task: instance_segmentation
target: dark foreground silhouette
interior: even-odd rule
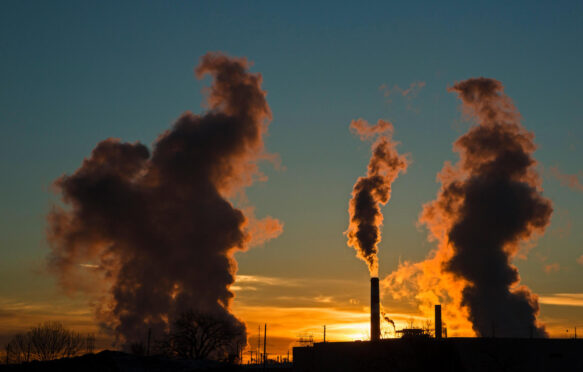
[[[490,338],[451,338],[438,340],[429,338],[414,338],[389,339],[376,342],[343,342],[317,343],[310,347],[297,347],[293,349],[294,372],[340,372],[344,371],[377,372],[388,371],[392,372],[411,371],[436,372],[441,371],[455,372],[508,371],[548,372],[555,371],[583,371],[583,339],[534,339]]]
[[[0,366],[0,372],[9,371],[20,372],[31,371],[35,372],[46,371],[75,372],[158,372],[166,371],[170,372],[207,371],[219,372],[244,371],[263,371],[262,367],[249,367],[207,360],[200,360],[172,359],[164,357],[154,356],[148,357],[138,356],[116,351],[103,351],[97,354],[89,354],[82,356],[41,362],[37,361],[26,363]],[[292,371],[291,368],[268,368],[264,371]]]

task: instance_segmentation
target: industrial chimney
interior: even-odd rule
[[[371,280],[371,319],[370,323],[371,329],[371,341],[378,341],[380,338],[380,321],[379,286],[379,278],[374,276]]]
[[[442,328],[441,309],[441,305],[435,305],[435,323],[434,321],[435,329],[435,338],[437,339],[441,339],[442,337]]]

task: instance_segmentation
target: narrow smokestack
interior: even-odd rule
[[[437,339],[441,339],[442,337],[442,328],[441,309],[441,305],[435,305],[435,323],[434,321],[435,327],[435,338]]]
[[[379,288],[379,278],[374,276],[371,280],[371,323],[370,321],[371,329],[371,341],[378,341],[380,338],[380,321]]]

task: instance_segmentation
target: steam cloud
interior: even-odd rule
[[[520,116],[509,97],[504,94],[502,84],[494,79],[474,78],[456,84],[448,90],[460,96],[464,113],[474,116],[478,124],[455,141],[454,148],[460,155],[460,161],[455,167],[447,162],[439,176],[442,185],[436,200],[425,205],[419,221],[430,230],[430,240],[436,239],[440,242],[438,250],[433,252],[427,260],[416,264],[406,263],[386,278],[385,287],[391,288],[395,297],[413,294],[420,303],[422,310],[427,313],[432,303],[449,302],[447,317],[450,326],[464,329],[462,316],[469,320],[474,332],[481,337],[491,335],[512,337],[547,336],[544,327],[537,322],[538,298],[525,286],[519,284],[520,278],[517,269],[511,262],[520,249],[520,245],[543,233],[549,223],[552,210],[551,202],[540,194],[542,190],[540,179],[535,169],[533,134],[525,130],[520,123]]]
[[[368,166],[367,176],[359,178],[354,186],[349,206],[350,224],[345,233],[348,239],[348,245],[354,247],[357,252],[357,256],[367,263],[371,276],[378,276],[377,246],[381,239],[380,227],[383,220],[379,205],[386,205],[391,196],[391,185],[401,172],[405,172],[408,165],[407,156],[398,154],[396,150],[397,143],[392,142],[393,126],[389,121],[379,120],[376,125],[371,125],[362,119],[351,121],[350,130],[360,136],[361,140],[368,140],[378,136],[372,147],[372,154]]]
[[[228,311],[233,294],[229,289],[237,270],[234,252],[246,250],[256,240],[263,241],[276,237],[282,230],[282,223],[269,217],[259,222],[228,201],[261,176],[256,162],[266,158],[263,141],[271,116],[261,85],[261,75],[250,73],[246,59],[229,57],[214,52],[202,57],[196,72],[198,79],[210,74],[213,79],[207,102],[209,111],[203,115],[185,113],[154,142],[152,155],[141,143],[124,143],[112,138],[100,142],[78,170],[71,175],[64,175],[55,182],[68,209],[55,206],[49,215],[48,239],[51,244],[50,265],[63,287],[71,291],[80,290],[97,296],[97,319],[112,328],[124,344],[142,340],[150,327],[153,335],[160,335],[179,314],[188,309],[212,313],[243,329],[245,325]],[[94,275],[101,274],[108,284],[104,293],[90,287],[101,282]],[[91,285],[84,284],[87,276]]]

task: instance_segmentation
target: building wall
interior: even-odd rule
[[[356,371],[362,372],[373,371],[377,372],[388,371],[449,371],[453,372],[470,371],[474,372],[487,371],[531,371],[535,372],[560,371],[583,371],[583,340],[556,339],[451,338],[442,340],[428,339],[399,339],[383,340],[374,343],[366,342],[317,343],[312,347],[297,347],[293,350],[294,372],[311,372],[328,371],[333,372]]]

